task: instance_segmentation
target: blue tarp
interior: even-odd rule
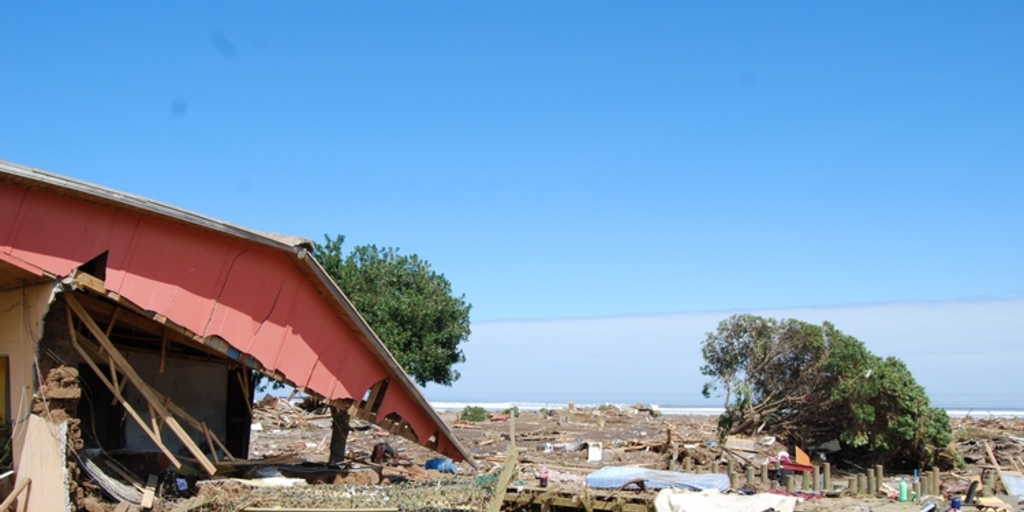
[[[1004,471],[1002,473],[1002,478],[1007,488],[1007,493],[1010,495],[1015,495],[1024,498],[1024,476],[1014,475]]]
[[[647,489],[684,488],[699,491],[708,489],[727,490],[730,485],[729,477],[724,474],[707,473],[701,474],[654,470],[644,468],[607,466],[586,476],[586,483],[588,487],[598,489],[617,489],[631,481],[642,479]]]

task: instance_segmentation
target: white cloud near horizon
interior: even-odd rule
[[[1024,298],[1008,299],[958,300],[933,302],[915,301],[843,306],[724,311],[575,319],[498,321],[474,324],[472,337],[464,346],[467,362],[457,368],[463,376],[450,388],[429,385],[425,393],[431,401],[550,403],[648,402],[686,406],[721,406],[720,398],[704,399],[699,392],[706,378],[700,374],[700,342],[722,320],[735,313],[747,312],[766,317],[793,318],[813,323],[828,321],[847,334],[857,337],[876,355],[897,357],[904,361],[936,405],[954,409],[1024,409],[1024,395],[1020,381],[1024,358]]]

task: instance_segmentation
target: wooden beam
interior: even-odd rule
[[[166,333],[170,341],[182,344],[216,357],[230,359],[225,353],[213,347],[201,337],[184,328],[176,326],[171,322],[162,325],[155,322],[151,316],[125,299],[108,297],[114,304],[89,295],[83,295],[76,297],[86,310],[91,311],[95,320],[114,315],[115,311],[119,311],[117,318],[118,325],[130,327],[151,334],[155,337],[161,336],[162,332]],[[117,295],[110,291],[107,295]]]
[[[207,425],[204,421],[202,424],[203,430],[205,436],[209,447],[211,451],[211,455],[215,463],[219,463],[219,459],[216,453],[216,447],[212,439],[212,436]]]
[[[361,408],[369,417],[374,417],[379,406],[379,401],[382,399],[388,385],[389,378],[385,378],[379,381],[370,388],[370,393],[365,403]]]
[[[1000,466],[998,461],[995,456],[988,441],[984,441],[984,445],[987,454],[991,462],[995,467],[998,476],[1003,487],[1006,492],[1008,492],[1009,488],[1004,477]],[[994,490],[990,489],[989,491],[994,493]]]
[[[244,367],[240,371],[236,373],[240,386],[245,397],[244,399],[249,415],[252,422],[253,414],[249,382],[247,371]]]
[[[0,512],[6,512],[22,492],[24,490],[31,484],[31,478],[26,477],[21,481],[0,505]]]
[[[121,311],[120,308],[115,308],[111,316],[111,318],[105,331],[106,336],[109,338],[115,326],[119,312]]]
[[[508,486],[513,475],[517,460],[517,449],[513,446],[509,446],[501,472],[499,474],[493,496],[487,507],[487,512],[500,512],[501,507]]]
[[[155,496],[156,487],[158,480],[158,476],[150,474],[148,477],[144,492],[139,506],[143,509],[149,509],[153,507]]]
[[[169,338],[167,333],[167,329],[165,326],[162,330],[162,339],[160,356],[159,373],[163,374],[165,371],[165,367],[167,354],[169,343]]]
[[[93,336],[110,355],[121,370],[145,398],[165,420],[167,425],[210,475],[216,474],[216,468],[206,457],[196,444],[160,401],[159,397],[154,391],[137,373],[127,360],[122,356],[118,350],[76,299],[73,293],[65,293],[64,297],[74,313],[76,314]]]

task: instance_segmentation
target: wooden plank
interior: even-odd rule
[[[6,512],[22,492],[24,490],[31,484],[31,477],[25,477],[19,482],[11,493],[0,505],[0,512]]]
[[[371,417],[375,415],[373,411],[376,403],[380,398],[380,395],[387,386],[388,379],[386,378],[373,385],[371,389],[365,405],[360,412],[364,412]]]
[[[501,507],[506,490],[509,484],[515,468],[517,460],[517,449],[513,446],[509,446],[503,466],[496,483],[494,494],[488,506],[488,512],[500,512]]]
[[[995,468],[998,476],[1003,486],[1004,490],[1008,490],[1009,488],[1004,477],[1000,466],[998,461],[995,456],[987,440],[983,442],[987,454],[992,464]]]
[[[217,457],[215,444],[213,442],[211,434],[206,423],[204,421],[202,424],[204,434],[206,438],[208,446],[210,447],[211,453],[214,463],[219,463],[219,458]]]
[[[250,394],[249,379],[242,375],[246,373],[246,370],[243,368],[242,370],[236,373],[236,377],[237,377],[242,390],[245,396],[245,402],[249,413],[250,421],[253,417],[252,404],[250,398],[252,395]]]
[[[151,403],[160,415],[164,417],[167,425],[210,475],[216,474],[216,468],[160,401],[160,399],[149,386],[137,373],[127,360],[120,353],[77,300],[72,293],[65,293],[64,297],[70,307],[100,344],[111,356],[120,369],[139,391],[147,401]]]
[[[105,333],[108,337],[111,335],[112,331],[115,326],[117,319],[118,315],[122,309],[119,308],[115,308],[108,325],[106,331],[105,329]]]
[[[166,327],[162,329],[162,339],[161,348],[159,369],[159,373],[163,374],[165,371],[166,358],[169,344],[169,339]]]
[[[155,493],[158,477],[155,475],[149,474],[140,505],[143,509],[151,509],[154,503]]]

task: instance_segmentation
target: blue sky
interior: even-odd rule
[[[0,2],[0,157],[164,201],[252,228],[320,239],[324,233],[346,234],[350,243],[395,246],[428,259],[473,305],[474,336],[467,345],[466,378],[508,352],[498,333],[540,322],[653,318],[713,312],[718,320],[733,311],[853,311],[882,304],[1005,304],[1011,324],[1024,298],[1024,205],[1024,4],[1009,2],[890,3],[886,2],[567,2],[39,3]],[[976,345],[1004,347],[1019,361],[1024,354],[962,309],[943,314],[977,327]],[[548,342],[604,357],[582,328]],[[691,346],[700,341],[683,328],[657,340]],[[912,340],[896,338],[874,350],[885,355]],[[871,340],[837,321],[843,331]]]

